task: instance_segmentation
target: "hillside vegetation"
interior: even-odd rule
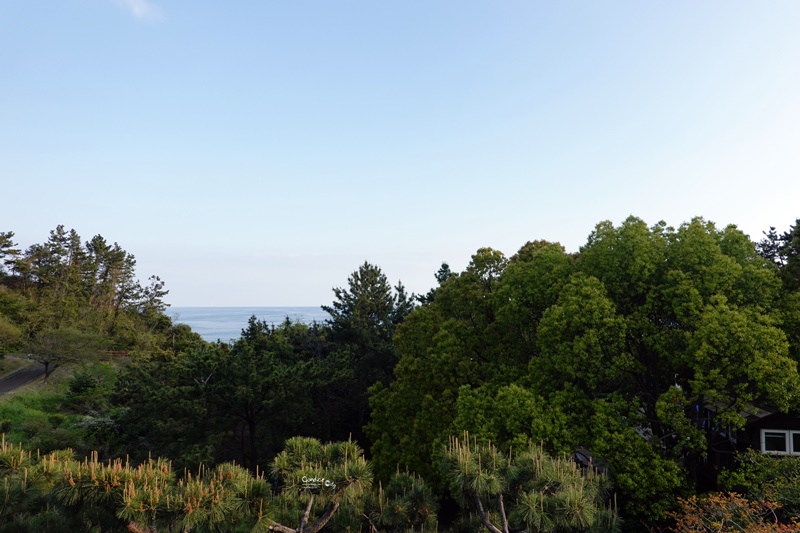
[[[618,226],[602,221],[576,254],[548,241],[530,241],[511,257],[489,248],[479,249],[463,272],[452,272],[446,263],[435,275],[437,286],[425,295],[411,295],[366,261],[334,292],[327,323],[306,325],[287,320],[276,327],[252,318],[234,343],[209,343],[164,315],[165,284],[155,275],[143,286],[136,276],[133,256],[98,235],[87,242],[59,225],[45,243],[18,249],[12,232],[0,233],[0,352],[22,354],[45,369],[48,386],[0,402],[0,428],[23,447],[6,445],[2,452],[37,474],[37,492],[28,492],[11,458],[0,472],[20,492],[6,495],[4,510],[20,528],[45,523],[94,531],[419,531],[644,531],[648,530],[706,531],[686,517],[706,515],[724,531],[785,531],[798,507],[789,482],[771,486],[765,473],[779,471],[769,457],[723,476],[750,490],[747,498],[717,494],[697,499],[698,488],[719,474],[707,460],[709,428],[740,429],[753,405],[785,411],[800,409],[800,222],[782,234],[772,229],[756,244],[734,226],[720,228],[699,217],[676,228],[631,217]],[[75,490],[62,484],[85,471],[120,480],[104,493],[89,484]],[[731,529],[711,515],[750,516],[752,529]],[[594,462],[581,468],[569,458],[575,451]],[[697,411],[713,404],[714,419],[698,420]],[[790,459],[781,473],[800,471]]]

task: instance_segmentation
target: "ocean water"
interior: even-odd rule
[[[245,328],[250,317],[255,315],[257,319],[262,320],[268,323],[278,325],[288,317],[293,320],[309,324],[315,321],[322,322],[331,317],[319,307],[171,307],[166,310],[166,314],[172,317],[174,323],[180,323],[187,324],[205,340],[212,342],[219,340],[226,342],[237,339],[241,336],[241,331]]]

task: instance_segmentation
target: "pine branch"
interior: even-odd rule
[[[483,523],[488,530],[492,533],[506,533],[508,532],[502,532],[495,526],[490,522],[488,517],[483,507],[482,503],[478,494],[474,494],[474,497],[479,514]]]
[[[497,497],[499,510],[501,519],[501,524],[503,529],[503,533],[509,533],[509,525],[504,506],[503,496],[501,492]]]
[[[310,494],[309,500],[305,511],[300,523],[299,530],[301,532],[303,532],[308,522],[312,507],[314,499],[314,494]]]
[[[334,501],[331,507],[328,508],[323,515],[318,518],[307,530],[300,532],[303,533],[317,533],[327,524],[338,509],[340,505],[338,501]]]

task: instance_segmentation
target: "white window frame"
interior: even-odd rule
[[[793,443],[794,441],[794,435],[800,434],[800,431],[780,429],[761,429],[760,436],[760,448],[763,453],[778,455],[800,455],[800,448],[794,449]],[[786,451],[765,450],[766,433],[781,433],[784,435]]]

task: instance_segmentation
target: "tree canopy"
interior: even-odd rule
[[[465,505],[475,510],[484,528],[491,533],[509,533],[513,531],[527,531],[533,533],[553,533],[562,531],[581,532],[612,533],[619,530],[619,521],[614,509],[607,504],[609,486],[605,476],[592,467],[585,471],[569,458],[552,458],[541,447],[528,442],[523,447],[504,453],[490,443],[481,444],[464,434],[463,438],[452,438],[444,451],[442,465],[451,490]]]
[[[674,229],[662,222],[650,227],[633,216],[617,227],[608,222],[599,223],[577,255],[568,255],[560,245],[543,242],[528,243],[508,262],[498,251],[480,249],[464,272],[452,275],[437,291],[434,300],[412,312],[397,332],[396,343],[400,354],[395,383],[371,389],[373,419],[368,429],[378,472],[385,473],[400,463],[439,480],[427,466],[449,435],[465,429],[510,445],[528,436],[557,452],[584,446],[609,462],[627,515],[657,519],[675,504],[675,496],[690,492],[690,468],[706,450],[704,426],[693,413],[710,405],[716,415],[704,423],[741,429],[747,412],[757,405],[769,405],[784,411],[799,406],[800,380],[786,334],[785,292],[773,264],[758,254],[754,243],[733,225],[722,229],[699,217]]]
[[[330,340],[338,347],[332,357],[346,362],[349,371],[339,383],[340,389],[332,391],[340,404],[341,412],[352,414],[341,421],[359,439],[363,438],[363,427],[367,421],[369,410],[367,396],[367,388],[377,382],[387,383],[391,380],[392,372],[397,360],[393,337],[398,326],[414,307],[413,295],[409,296],[400,282],[393,289],[386,276],[379,267],[366,262],[348,277],[348,288],[334,288],[335,299],[330,306],[322,306],[331,316],[327,323],[331,330]]]
[[[31,245],[22,253],[13,241],[13,232],[0,232],[0,261],[4,267],[0,272],[0,283],[4,291],[12,291],[15,296],[0,296],[0,326],[8,321],[24,330],[19,342],[28,341],[32,346],[37,344],[36,338],[44,336],[43,331],[80,330],[86,334],[92,333],[111,349],[128,350],[135,346],[146,347],[160,341],[153,338],[153,334],[171,328],[170,320],[162,314],[166,307],[163,299],[168,293],[159,277],[153,275],[144,287],[136,277],[136,259],[116,243],[110,244],[99,234],[84,243],[76,230],[66,230],[62,224],[53,229],[45,242]]]
[[[130,356],[102,384],[88,366],[73,376],[62,399],[47,403],[59,412],[42,414],[22,434],[50,453],[69,440],[58,424],[83,417],[77,447],[98,446],[109,467],[97,456],[78,465],[70,452],[58,452],[46,463],[29,457],[0,465],[12,488],[0,503],[0,516],[13,516],[15,526],[77,530],[89,524],[105,530],[168,527],[211,532],[232,519],[242,531],[403,531],[436,528],[437,496],[451,517],[454,497],[463,511],[453,530],[612,531],[621,523],[607,505],[611,483],[626,529],[687,518],[675,509],[698,509],[709,515],[766,508],[724,495],[691,501],[706,456],[708,432],[738,430],[757,406],[784,411],[800,408],[800,284],[795,283],[798,224],[781,234],[773,229],[757,245],[734,226],[721,228],[699,217],[676,227],[629,218],[618,225],[601,221],[577,253],[568,253],[560,243],[531,240],[509,257],[491,247],[478,249],[463,272],[453,272],[445,262],[435,275],[437,286],[423,297],[408,295],[400,282],[393,288],[380,268],[365,261],[334,294],[328,322],[308,325],[290,321],[272,325],[252,317],[236,342],[210,344],[164,315],[165,282],[153,275],[144,285],[136,276],[134,256],[98,235],[84,243],[75,231],[58,226],[45,242],[20,251],[11,232],[0,232],[0,350],[19,350],[45,365],[47,373],[71,362],[88,361],[104,350],[122,350]],[[733,476],[765,502],[777,488],[786,513],[796,513],[791,484],[767,480],[778,467],[760,463]],[[122,511],[84,480],[93,472],[127,487],[109,491],[133,507]],[[152,455],[169,457],[177,469],[196,469],[196,476],[179,480],[165,460],[151,460]],[[27,493],[16,464],[30,470],[37,493]],[[596,462],[582,470],[566,457],[575,452]],[[132,469],[112,457],[124,455],[140,465]],[[369,446],[372,460],[368,462],[356,441]],[[135,475],[150,475],[151,485],[140,485]],[[4,418],[3,429],[20,424]],[[468,431],[470,439],[451,439]]]

